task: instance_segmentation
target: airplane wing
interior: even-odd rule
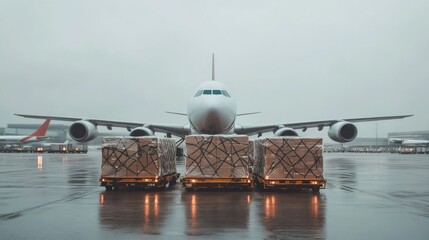
[[[376,121],[397,119],[401,119],[413,116],[414,115],[400,115],[396,116],[386,116],[378,117],[360,118],[356,118],[337,120],[311,121],[313,122],[288,123],[284,123],[278,124],[245,126],[246,125],[237,125],[236,128],[235,133],[240,134],[246,134],[251,135],[261,133],[274,131],[282,127],[290,128],[295,129],[301,129],[305,131],[309,128],[318,128],[318,130],[322,130],[324,127],[329,126],[329,127],[338,122],[344,121],[347,122],[365,122]]]
[[[125,128],[129,131],[135,128],[140,127],[148,128],[154,132],[159,132],[176,135],[176,136],[183,137],[191,133],[189,125],[169,124],[154,124],[130,122],[116,121],[105,120],[85,118],[77,118],[37,115],[15,114],[15,115],[27,118],[46,119],[65,121],[70,121],[74,122],[79,121],[84,121],[89,122],[96,126],[105,126],[110,130],[114,127]],[[301,129],[305,131],[309,128],[317,128],[321,130],[328,125],[329,127],[338,122],[363,122],[387,120],[400,119],[413,116],[414,115],[400,115],[396,116],[388,116],[364,118],[357,118],[337,120],[330,120],[306,122],[294,123],[286,123],[263,125],[245,126],[247,125],[235,125],[235,134],[243,134],[250,135],[275,131],[281,128]]]
[[[145,127],[150,129],[155,132],[168,133],[181,137],[190,134],[190,129],[187,125],[173,124],[156,124],[140,123],[132,122],[114,121],[97,119],[85,118],[65,117],[38,115],[16,114],[14,115],[26,118],[41,119],[48,119],[62,121],[68,121],[72,122],[81,121],[86,121],[91,123],[97,126],[106,126],[111,131],[112,127],[125,128],[129,131],[137,127]]]

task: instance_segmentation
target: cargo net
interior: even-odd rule
[[[124,137],[109,137],[102,140],[102,160],[101,173],[102,177],[148,177],[163,176],[176,173],[175,148],[175,140],[171,139],[165,139],[153,137],[140,137],[136,138]]]
[[[253,170],[255,174],[266,179],[323,179],[323,157],[322,138],[266,138],[255,140],[255,161]]]
[[[234,135],[235,136],[203,135],[190,135],[185,138],[187,155],[186,156],[186,172],[185,177],[190,177],[231,178],[247,178],[249,175],[248,140],[248,136]]]

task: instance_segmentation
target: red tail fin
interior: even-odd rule
[[[24,142],[32,137],[41,137],[45,136],[47,130],[50,122],[50,119],[46,119],[44,123],[33,133],[21,139],[20,142]]]

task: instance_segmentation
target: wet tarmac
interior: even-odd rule
[[[185,192],[178,184],[167,190],[159,192],[141,192],[120,191],[106,192],[99,184],[101,153],[94,150],[85,155],[37,154],[0,154],[0,239],[162,239],[210,238],[215,239],[417,239],[429,239],[429,155],[365,154],[325,153],[325,174],[328,181],[327,189],[323,189],[317,194],[307,191],[279,192]],[[184,174],[184,159],[178,159],[178,171]]]

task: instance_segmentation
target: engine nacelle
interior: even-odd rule
[[[276,131],[274,133],[275,136],[285,137],[286,136],[298,136],[298,134],[294,129],[285,127],[281,127],[283,128],[280,128]]]
[[[147,136],[152,136],[154,135],[153,131],[146,127],[137,127],[139,128],[135,128],[130,132],[130,136],[134,137]]]
[[[83,121],[78,121],[73,123],[70,127],[69,130],[69,134],[72,139],[76,141],[83,142],[87,142],[96,138],[98,134],[98,132],[97,127],[92,123],[87,121],[81,120]]]
[[[338,122],[331,126],[328,132],[328,136],[333,140],[337,142],[343,143],[353,141],[357,136],[358,131],[356,127],[353,123],[343,121],[339,122]]]

